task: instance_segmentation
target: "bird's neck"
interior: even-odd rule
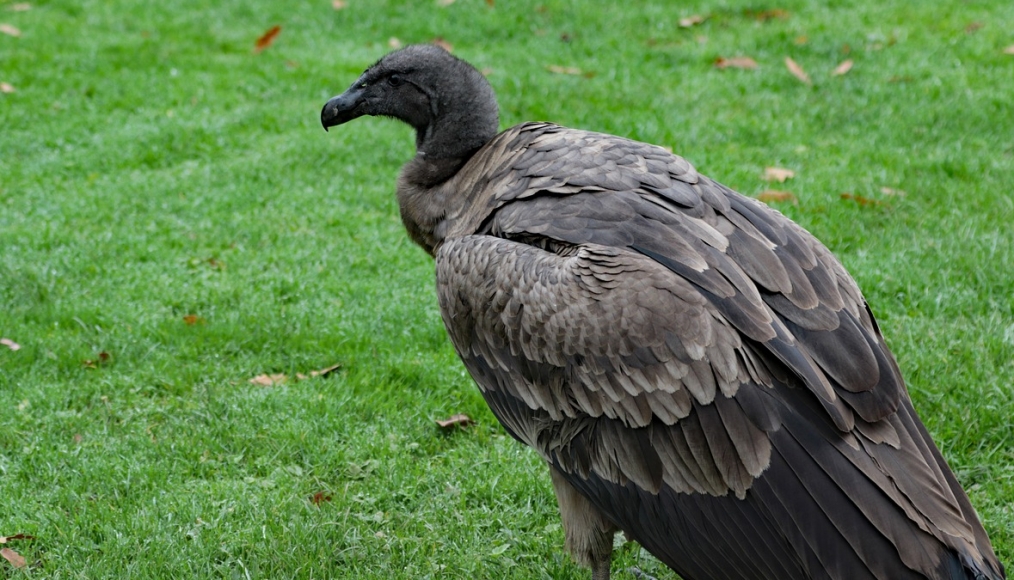
[[[455,197],[456,189],[449,182],[473,156],[496,136],[499,123],[496,100],[486,85],[482,90],[462,92],[438,103],[436,117],[428,125],[416,128],[416,156],[404,166],[397,182],[397,201],[402,212],[402,219],[412,238],[432,255],[436,246],[443,238],[443,231],[446,227],[446,217],[458,211],[457,205],[464,202],[460,195]]]
[[[422,186],[431,187],[443,182],[455,174],[466,161],[496,135],[498,127],[498,116],[494,101],[493,107],[485,110],[469,102],[457,103],[441,103],[441,107],[445,112],[423,127],[416,127],[416,157],[405,167],[412,170],[413,181]]]
[[[443,229],[449,212],[454,211],[447,205],[453,201],[448,199],[448,188],[442,186],[457,173],[468,158],[454,158],[430,159],[421,152],[401,169],[397,186],[397,197],[402,221],[412,240],[433,256],[436,246],[442,238],[439,231]]]

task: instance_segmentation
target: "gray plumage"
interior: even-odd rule
[[[367,114],[398,117],[416,129],[417,156],[403,168],[396,187],[402,218],[413,240],[434,256],[441,314],[454,346],[496,416],[511,435],[536,450],[549,465],[564,524],[567,550],[598,579],[608,578],[613,533],[621,529],[686,579],[1004,578],[1004,572],[969,501],[915,413],[896,364],[859,289],[844,268],[818,240],[779,213],[700,174],[687,161],[653,145],[546,123],[524,123],[497,134],[497,107],[490,84],[471,66],[434,46],[412,46],[385,56],[321,111],[325,129]]]

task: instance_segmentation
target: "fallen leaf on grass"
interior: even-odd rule
[[[491,7],[494,7],[495,5],[495,0],[486,0],[486,4]]]
[[[804,45],[808,43],[809,41],[808,37],[804,35],[803,35],[796,37],[794,40],[794,44],[799,45]]]
[[[770,9],[752,13],[756,19],[760,21],[765,21],[773,19],[788,19],[790,15],[788,11],[783,9]]]
[[[790,202],[794,204],[797,203],[797,199],[792,192],[776,190],[767,190],[759,193],[756,199],[764,203],[777,202]]]
[[[21,533],[11,536],[0,536],[0,544],[5,544],[10,541],[21,540],[29,540],[36,539],[36,537],[28,534]]]
[[[886,204],[878,200],[868,198],[861,195],[845,192],[840,195],[841,199],[854,201],[861,206],[881,206]]]
[[[832,72],[832,76],[840,76],[845,74],[849,72],[852,68],[854,63],[852,59],[847,59],[838,65]]]
[[[259,386],[270,387],[279,384],[285,383],[289,378],[283,373],[278,373],[276,374],[262,374],[248,380],[248,382]]]
[[[204,323],[207,321],[204,318],[193,314],[183,316],[183,320],[187,326],[191,326],[195,325],[199,323]]]
[[[888,187],[881,187],[880,192],[886,195],[902,197],[908,195],[904,190],[896,189]]]
[[[81,362],[83,367],[88,368],[95,369],[105,364],[109,361],[111,357],[108,352],[103,351],[98,354],[96,359],[87,359]]]
[[[578,75],[582,75],[583,71],[579,68],[575,67],[567,67],[556,65],[549,65],[545,68],[550,72],[556,74]]]
[[[318,491],[311,496],[310,500],[313,504],[318,506],[322,503],[332,501],[332,496],[327,493],[322,491]]]
[[[11,351],[15,351],[20,350],[21,346],[17,343],[10,339],[6,338],[0,338],[0,345],[8,347]]]
[[[770,182],[774,181],[782,183],[789,179],[793,178],[796,174],[793,170],[777,167],[765,167],[764,172],[763,179]]]
[[[9,24],[4,23],[0,23],[0,32],[15,37],[19,37],[23,34],[19,29]]]
[[[268,387],[287,382],[290,378],[283,373],[276,373],[274,374],[262,374],[248,380],[249,383],[258,385]],[[344,364],[338,363],[322,369],[310,371],[308,375],[301,373],[296,373],[295,380],[305,380],[315,377],[324,377],[341,368]]]
[[[474,420],[463,414],[456,414],[445,420],[435,420],[438,426],[443,429],[448,429],[456,426],[463,429],[468,426],[474,424]]]
[[[345,0],[332,0],[332,6],[334,10],[341,10],[347,7],[347,4]]]
[[[15,88],[11,85],[5,82],[0,82],[0,93],[4,93],[9,94],[15,92]]]
[[[453,52],[453,46],[447,41],[442,37],[436,37],[431,40],[431,44],[435,45],[441,48],[450,53]]]
[[[26,566],[26,560],[18,553],[8,548],[2,548],[0,551],[0,556],[7,560],[14,568],[22,568]]]
[[[731,68],[735,68],[751,70],[755,69],[759,66],[753,58],[742,56],[728,58],[718,57],[714,62],[714,66],[720,69]]]
[[[785,62],[787,68],[798,80],[810,86],[812,82],[806,72],[794,60],[789,57],[786,57]]]
[[[282,26],[276,25],[269,29],[261,36],[256,41],[254,51],[256,53],[260,53],[271,45],[280,33]]]
[[[339,369],[342,368],[342,363],[338,363],[322,369],[318,370],[311,371],[310,374],[311,377],[326,376]]]
[[[699,15],[693,15],[691,16],[679,19],[678,25],[683,28],[689,28],[696,25],[703,23],[706,17]]]
[[[1010,46],[1006,47],[1003,51],[1004,54],[1010,55],[1014,55],[1014,44]]]

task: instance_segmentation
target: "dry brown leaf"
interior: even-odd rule
[[[390,37],[388,41],[388,47],[392,49],[397,49],[402,47],[402,42],[396,37]]]
[[[17,3],[10,6],[8,10],[15,12],[21,12],[30,10],[32,8],[31,4],[27,3]]]
[[[26,566],[26,560],[18,553],[8,548],[2,548],[0,551],[0,556],[7,560],[14,568],[22,568]]]
[[[967,34],[972,34],[976,32],[985,25],[981,22],[972,22],[965,27],[964,32]]]
[[[495,5],[495,0],[486,0],[486,4],[491,7],[494,7]]]
[[[579,68],[575,67],[568,67],[556,65],[549,65],[545,68],[550,72],[556,74],[578,75],[582,75],[583,71]]]
[[[310,371],[310,377],[326,376],[339,369],[343,367],[342,363],[338,363],[322,369]]]
[[[275,374],[262,374],[248,380],[248,382],[259,386],[270,387],[279,384],[285,383],[288,379],[286,375],[281,373]]]
[[[344,0],[332,0],[332,6],[334,10],[341,10],[347,7],[347,2]]]
[[[431,40],[431,44],[435,45],[443,49],[448,52],[453,52],[453,46],[447,41],[442,37],[436,37]]]
[[[804,45],[808,43],[809,41],[808,37],[806,35],[802,35],[797,37],[794,39],[794,44],[799,45]]]
[[[111,355],[107,352],[103,351],[99,352],[96,359],[87,359],[82,362],[82,367],[94,369],[109,362]]]
[[[792,193],[787,191],[773,190],[766,190],[757,195],[757,199],[765,203],[776,202],[790,202],[794,204],[797,203],[797,197]]]
[[[446,429],[457,426],[463,429],[468,426],[474,424],[474,420],[463,414],[456,414],[445,420],[436,420],[437,425],[442,428]]]
[[[206,322],[205,318],[192,314],[183,316],[183,320],[186,325],[190,325],[190,326]]]
[[[757,12],[754,15],[757,20],[761,21],[765,21],[777,18],[778,19],[788,19],[790,15],[788,11],[783,9],[770,9]]]
[[[705,17],[700,15],[694,15],[679,19],[678,25],[683,28],[689,28],[704,22]]]
[[[759,66],[753,58],[742,56],[727,58],[719,57],[715,60],[714,65],[718,69],[735,68],[751,70],[755,69]]]
[[[908,194],[904,190],[896,189],[888,187],[881,187],[880,189],[881,193],[886,194],[884,195],[903,197]]]
[[[0,345],[5,346],[11,350],[11,351],[15,351],[20,350],[21,346],[17,343],[10,339],[6,338],[0,338]]]
[[[840,76],[845,74],[849,72],[852,68],[854,63],[852,59],[847,59],[841,63],[832,71],[832,75],[836,76]]]
[[[9,24],[4,23],[0,23],[0,32],[14,37],[19,37],[23,34],[19,29]]]
[[[5,82],[0,82],[0,93],[4,93],[9,94],[15,92],[15,88],[11,85]]]
[[[28,534],[21,533],[11,536],[0,536],[0,544],[5,544],[10,541],[21,540],[29,540],[36,539],[36,537]]]
[[[1014,44],[1010,46],[1006,47],[1003,51],[1004,54],[1010,55],[1014,55]]]
[[[332,495],[327,493],[323,491],[319,491],[315,493],[310,497],[311,504],[312,503],[319,506],[322,503],[332,501]]]
[[[881,206],[886,204],[878,200],[868,198],[861,195],[845,192],[840,195],[841,199],[854,201],[861,206]]]
[[[794,60],[789,57],[786,57],[785,62],[787,68],[796,78],[807,85],[811,85],[812,82],[806,72]]]
[[[275,25],[269,29],[255,41],[255,53],[260,53],[271,45],[281,32],[281,26]]]
[[[792,170],[778,167],[766,167],[764,170],[763,179],[770,182],[774,181],[782,183],[789,179],[793,178],[796,173]]]

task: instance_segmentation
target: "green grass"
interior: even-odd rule
[[[17,90],[0,96],[0,334],[23,346],[16,352],[0,346],[0,535],[31,533],[37,539],[9,544],[30,562],[21,572],[0,561],[0,578],[587,578],[567,557],[547,473],[535,455],[504,435],[454,355],[442,328],[434,294],[433,264],[403,233],[393,195],[395,172],[413,154],[410,130],[389,120],[363,120],[325,135],[318,124],[320,106],[387,50],[390,37],[409,43],[444,37],[459,55],[486,69],[501,101],[503,127],[527,120],[548,120],[671,146],[711,176],[749,195],[771,187],[793,191],[799,203],[778,205],[834,250],[862,286],[906,375],[917,408],[975,503],[1003,562],[1014,564],[1014,172],[1014,57],[1002,53],[1014,40],[1014,4],[1007,1],[857,2],[626,2],[457,0],[454,4],[352,0],[339,12],[328,2],[160,2],[39,0],[26,12],[0,0],[0,20],[23,31],[20,38],[0,33],[0,79]],[[247,382],[260,373],[304,373],[336,363],[344,367],[334,375],[265,388]],[[614,569],[622,580],[634,564],[661,578],[674,577],[633,546],[625,546]],[[464,412],[479,422],[464,432],[440,433],[433,420]],[[713,60],[741,54],[758,60],[758,70],[718,70]],[[772,187],[759,178],[770,164],[794,169],[795,179]],[[254,55],[254,39],[275,23],[283,28],[273,47]],[[811,74],[812,88],[791,77],[782,62],[789,55]],[[709,16],[702,25],[683,30],[675,21],[692,13]],[[831,69],[848,57],[856,64],[847,75],[832,78]],[[587,75],[553,75],[546,65],[578,67]],[[864,205],[839,197],[844,191],[882,202]],[[787,10],[787,18],[758,19],[769,9]],[[906,197],[884,195],[882,186],[906,191]],[[331,498],[316,505],[309,498],[320,491]]]

